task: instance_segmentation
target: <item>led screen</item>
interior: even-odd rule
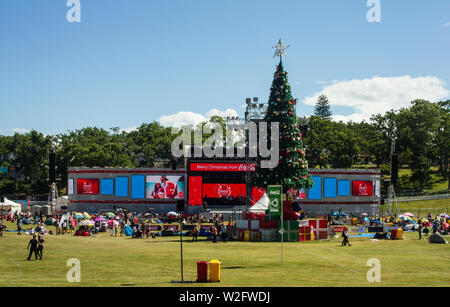
[[[145,176],[143,175],[133,175],[131,178],[131,194],[132,198],[145,198]]]
[[[324,178],[324,197],[336,197],[336,179],[334,178]]]
[[[189,179],[189,205],[193,205],[194,206],[198,205],[202,205],[202,177],[200,176],[190,176]]]
[[[236,198],[245,197],[246,193],[246,189],[245,184],[227,184],[222,183],[218,184],[203,184],[203,198]]]
[[[98,179],[77,179],[77,193],[80,194],[85,194],[94,195],[98,194]]]
[[[373,194],[373,182],[371,181],[353,181],[353,196],[372,196]]]
[[[310,189],[309,190],[309,199],[317,200],[322,198],[322,193],[321,195],[322,190],[321,183],[321,177],[319,176],[312,176],[312,178],[314,182],[314,186]]]
[[[128,195],[128,177],[116,177],[116,186],[115,184],[116,189],[116,193],[115,195],[119,197],[127,197]]]
[[[348,180],[338,180],[338,196],[350,196],[350,181]]]
[[[185,184],[184,180],[184,176],[180,176],[178,175],[174,176],[158,175],[152,175],[146,177],[146,198],[153,199],[184,199],[184,188]]]
[[[192,163],[190,166],[190,170],[193,171],[243,171],[247,171],[247,167],[245,163]],[[250,166],[250,171],[254,171],[255,169],[255,164],[249,164]]]
[[[113,195],[114,193],[114,183],[113,179],[101,179],[100,189],[102,195]]]

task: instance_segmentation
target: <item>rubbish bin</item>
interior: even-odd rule
[[[391,234],[390,239],[392,240],[396,240],[397,238],[397,232],[398,234],[397,230],[399,229],[391,229]]]
[[[206,261],[200,261],[198,262],[197,263],[197,282],[207,282],[208,266],[208,262]]]
[[[249,242],[251,238],[251,231],[249,230],[245,230],[244,233],[244,240],[245,242]]]
[[[210,282],[219,282],[220,280],[220,267],[221,263],[219,260],[215,259],[209,262],[209,278]]]
[[[402,240],[402,236],[403,230],[402,228],[398,228],[397,231],[397,239]]]

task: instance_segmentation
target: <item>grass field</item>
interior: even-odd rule
[[[54,236],[45,236],[46,244],[43,261],[26,261],[27,253],[26,247],[30,236],[6,232],[0,239],[0,286],[149,286],[153,287],[168,286],[210,287],[225,286],[249,286],[253,287],[272,286],[401,286],[450,286],[450,244],[430,244],[423,240],[418,240],[417,233],[406,233],[405,239],[400,241],[383,240],[371,243],[368,238],[350,238],[351,247],[341,247],[340,238],[335,241],[318,241],[303,243],[284,243],[284,262],[281,266],[281,242],[242,242],[214,243],[202,240],[193,244],[187,237],[183,242],[184,272],[184,280],[193,283],[182,284],[172,282],[180,279],[180,243],[178,237],[158,237],[154,239],[133,239],[125,237],[111,237],[105,232],[94,237]],[[218,258],[221,262],[221,283],[196,283],[196,261],[207,261]],[[68,283],[65,276],[70,268],[65,265],[69,258],[79,258],[81,265],[81,283]],[[370,268],[366,263],[371,257],[381,260],[381,283],[368,283],[366,276]],[[15,229],[13,224],[8,229]]]

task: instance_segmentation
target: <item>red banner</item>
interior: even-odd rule
[[[373,194],[373,182],[371,181],[353,181],[353,196],[372,196]]]
[[[252,190],[251,199],[251,203],[250,205],[252,206],[259,201],[264,194],[265,193],[265,189],[263,188],[253,187]]]
[[[247,167],[245,163],[191,163],[190,168],[191,171],[247,171]],[[249,164],[250,166],[250,171],[255,171],[255,164]]]
[[[98,183],[98,179],[77,179],[77,193],[80,194],[87,194],[94,195],[98,194],[98,188],[99,184]]]
[[[190,176],[189,179],[189,205],[195,206],[200,205],[202,205],[202,177],[200,176]]]
[[[203,197],[208,198],[221,198],[230,197],[234,198],[245,197],[246,193],[246,189],[245,184],[203,184]]]

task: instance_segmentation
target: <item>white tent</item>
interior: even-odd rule
[[[258,202],[256,202],[253,206],[249,208],[249,212],[254,213],[264,213],[268,208],[269,210],[269,205],[270,201],[269,198],[265,192]]]
[[[11,213],[15,213],[16,212],[21,213],[22,205],[9,200],[6,198],[4,198],[4,202],[1,204],[0,209],[0,210],[5,211],[11,211]]]
[[[55,206],[54,210],[61,210],[61,207],[67,207],[68,205],[68,196],[62,196],[58,198],[57,197],[56,204],[56,208]]]

